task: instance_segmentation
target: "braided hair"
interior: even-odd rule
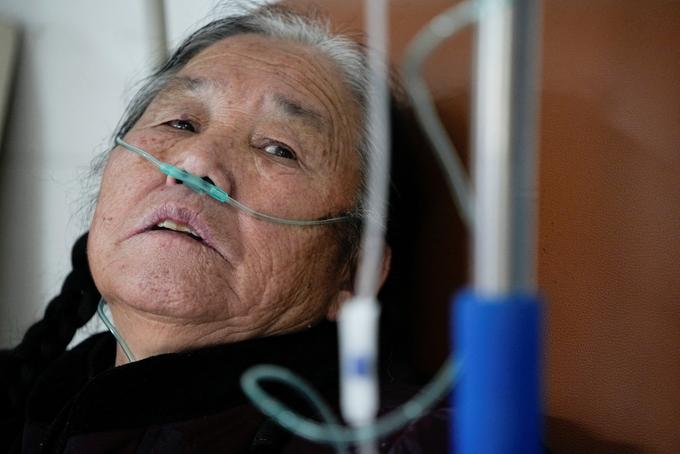
[[[38,377],[54,360],[64,352],[77,330],[85,324],[94,315],[100,295],[92,279],[86,255],[87,232],[75,242],[71,256],[72,270],[66,278],[58,295],[50,301],[44,313],[44,317],[29,328],[20,344],[13,349],[0,351],[0,396],[0,417],[3,423],[3,429],[11,430],[4,423],[16,418],[16,433],[20,433],[27,398]]]

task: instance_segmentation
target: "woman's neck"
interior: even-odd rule
[[[119,304],[112,304],[110,307],[113,321],[122,340],[118,339],[115,362],[116,366],[157,355],[182,351],[223,343],[235,342],[254,337],[266,335],[266,331],[259,327],[255,329],[242,329],[242,324],[236,325],[222,321],[204,321],[180,320],[146,313],[137,309]],[[126,354],[123,344],[128,348],[131,358]]]

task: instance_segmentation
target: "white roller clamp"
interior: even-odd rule
[[[342,308],[339,315],[339,332],[341,375],[340,385],[342,413],[347,423],[357,427],[366,425],[372,422],[377,414],[379,402],[378,393],[377,367],[378,345],[377,336],[380,308],[375,298],[365,297],[356,297],[345,303]]]

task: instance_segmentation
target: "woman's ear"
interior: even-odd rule
[[[334,299],[328,307],[326,314],[326,319],[333,321],[337,321],[338,313],[343,304],[353,296],[353,292],[349,290],[343,289],[338,292],[338,293]]]
[[[354,296],[354,283],[353,278],[355,273],[351,273],[352,278],[348,278],[346,286],[340,290],[327,309],[326,318],[329,320],[336,321],[340,309],[345,302]],[[392,254],[391,249],[388,245],[385,245],[381,267],[381,271],[378,286],[378,290],[382,287],[389,273],[391,265],[391,258]]]
[[[392,253],[391,249],[389,245],[385,244],[383,255],[382,269],[379,283],[378,290],[383,286],[389,274],[391,267],[391,261]]]

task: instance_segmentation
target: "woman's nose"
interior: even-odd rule
[[[224,163],[218,161],[219,153],[209,144],[204,141],[198,141],[189,145],[185,142],[176,145],[178,158],[171,164],[196,176],[207,182],[219,187],[231,195],[233,189],[232,174],[225,169]],[[182,184],[183,182],[172,177],[168,176],[166,179],[166,185]]]

